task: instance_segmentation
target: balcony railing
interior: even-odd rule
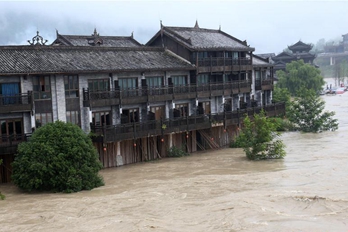
[[[91,105],[96,105],[100,106],[105,105],[115,105],[119,104],[121,99],[134,99],[138,98],[139,101],[146,101],[150,99],[153,101],[171,100],[180,98],[195,98],[201,94],[204,94],[208,96],[215,96],[224,94],[222,91],[229,91],[228,94],[235,93],[246,92],[250,91],[251,85],[251,81],[245,80],[241,81],[236,81],[220,83],[195,84],[176,86],[151,87],[131,88],[123,90],[117,89],[112,89],[108,91],[90,91],[87,89],[83,89],[84,101],[89,103]],[[156,96],[165,96],[165,98],[159,98]],[[104,101],[110,99],[108,100],[114,99],[114,101]],[[221,90],[220,92],[216,92],[216,90]]]
[[[28,90],[28,93],[25,93],[13,95],[0,95],[0,106],[1,112],[8,113],[14,111],[22,112],[26,111],[30,111],[32,108],[32,92]]]
[[[273,80],[271,79],[265,79],[263,80],[256,80],[255,83],[255,90],[267,90],[272,89],[273,85]]]
[[[255,113],[259,113],[263,109],[265,110],[268,116],[274,116],[286,113],[285,112],[285,103],[278,103],[276,104],[269,105],[262,107],[252,107],[246,109],[207,115],[194,115],[186,117],[177,118],[161,120],[154,120],[143,122],[137,122],[122,124],[111,126],[94,126],[91,128],[93,132],[100,136],[99,138],[102,138],[102,142],[112,142],[130,139],[134,139],[143,137],[163,135],[168,133],[188,131],[211,128],[212,126],[222,124],[226,126],[240,123],[243,118],[247,115],[252,117]]]
[[[225,66],[244,65],[251,65],[251,61],[250,58],[236,58],[238,59],[233,58],[215,57],[210,57],[206,58],[198,58],[197,63],[199,67],[206,66]]]
[[[15,134],[11,135],[4,135],[0,136],[0,147],[9,146],[11,146],[19,144],[20,142],[27,141],[27,139],[32,135],[30,134]]]

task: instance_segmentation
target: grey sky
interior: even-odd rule
[[[207,1],[171,1],[167,0],[157,1],[141,1],[130,0],[126,1],[24,1],[0,2],[0,45],[7,45],[28,44],[26,41],[36,35],[38,29],[41,35],[51,43],[55,37],[56,29],[62,34],[80,34],[87,35],[92,34],[95,27],[101,35],[129,36],[134,31],[134,38],[141,43],[145,43],[160,29],[160,19],[165,26],[175,26],[192,27],[197,19],[201,28],[219,29],[220,24],[223,31],[241,40],[247,40],[248,44],[256,49],[256,53],[279,53],[285,48],[301,39],[303,42],[315,44],[319,39],[323,38],[327,41],[340,38],[342,34],[348,33],[348,1],[256,1]]]

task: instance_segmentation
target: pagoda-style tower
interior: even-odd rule
[[[310,53],[311,48],[312,49],[313,45],[304,43],[301,41],[299,41],[293,45],[287,47],[293,53],[285,52],[285,51],[272,58],[273,61],[274,59],[275,65],[274,71],[281,70],[285,70],[286,64],[296,60],[301,60],[301,59],[306,63],[313,64],[313,60],[315,59],[315,55]]]

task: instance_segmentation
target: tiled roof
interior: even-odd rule
[[[80,35],[61,35],[57,33],[57,37],[56,40],[51,44],[53,45],[57,45],[78,46],[92,46],[113,47],[138,47],[143,46],[131,36],[127,37],[128,36],[96,36],[90,35],[92,36]],[[95,41],[101,41],[101,43],[96,44]]]
[[[205,29],[197,27],[190,28],[186,27],[163,27],[147,44],[149,44],[162,33],[170,37],[180,43],[184,46],[191,50],[200,50],[204,51],[211,50],[217,50],[240,51],[253,51],[256,49],[249,47],[245,41],[241,41],[230,35],[220,30]]]
[[[261,57],[256,55],[253,55],[252,63],[254,67],[269,67],[273,65],[271,64],[267,61],[267,59]]]
[[[295,59],[295,57],[291,54],[288,53],[284,51],[285,52],[282,52],[276,56],[271,58],[276,61],[280,60],[284,60],[284,59],[288,60],[291,59]]]
[[[10,46],[0,47],[0,75],[21,74],[68,73],[81,73],[102,72],[125,71],[168,70],[193,70],[196,68],[188,62],[169,51],[159,48],[148,48],[144,47],[134,48],[87,47],[55,46],[42,46]]]
[[[293,45],[287,47],[291,50],[306,50],[310,51],[308,50],[312,49],[313,45],[304,43],[301,41],[299,41]]]

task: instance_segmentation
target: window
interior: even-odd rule
[[[204,102],[199,102],[198,105],[197,110],[197,114],[210,114],[211,110],[210,109],[210,102],[208,101]]]
[[[172,76],[172,81],[174,86],[186,85],[187,83],[187,81],[186,76]]]
[[[161,76],[157,77],[146,77],[146,83],[148,87],[162,87],[163,85],[163,77],[159,77]]]
[[[139,114],[138,109],[126,109],[122,111],[121,119],[121,123],[126,123],[139,122]]]
[[[0,120],[0,143],[2,142],[6,142],[10,139],[13,141],[17,140],[21,140],[23,136],[23,131],[22,120],[20,119],[10,119],[8,120]]]
[[[236,60],[237,58],[238,60],[238,52],[232,52],[232,58]]]
[[[261,80],[261,76],[260,71],[255,71],[255,79],[256,81],[260,81]]]
[[[188,104],[176,104],[174,111],[174,117],[184,117],[188,116]]]
[[[33,77],[33,89],[34,99],[51,99],[50,79],[50,77],[48,76],[35,76],[37,77]]]
[[[79,120],[79,111],[67,111],[66,114],[66,122],[68,122],[76,125],[80,125]]]
[[[37,128],[43,126],[48,123],[51,123],[53,121],[52,118],[52,113],[36,113],[35,116],[36,126]]]
[[[199,74],[197,77],[197,84],[200,85],[204,85],[209,83],[209,75],[207,74]]]
[[[125,90],[134,89],[138,87],[137,79],[135,78],[120,78],[119,81],[119,85],[121,90]]]
[[[16,104],[20,103],[20,97],[18,97],[18,96],[20,92],[19,87],[19,83],[4,83],[0,84],[0,96],[1,94],[3,98],[0,99],[0,105],[3,104],[3,105],[12,104]],[[18,95],[17,96],[17,97],[14,96]]]
[[[150,109],[149,116],[150,114],[149,118],[152,120],[156,120],[165,119],[165,107],[163,106],[153,106],[155,107],[151,107]]]
[[[208,56],[208,52],[198,52],[198,58],[207,58]]]
[[[111,125],[110,116],[110,112],[106,111],[108,112],[92,112],[92,124],[95,126],[100,126]]]
[[[65,94],[66,98],[74,98],[79,96],[78,78],[78,76],[76,75],[71,75],[67,76],[64,76],[64,78]]]
[[[88,80],[88,86],[89,90],[93,92],[94,91],[106,91],[110,90],[110,88],[109,79],[92,79]]]

